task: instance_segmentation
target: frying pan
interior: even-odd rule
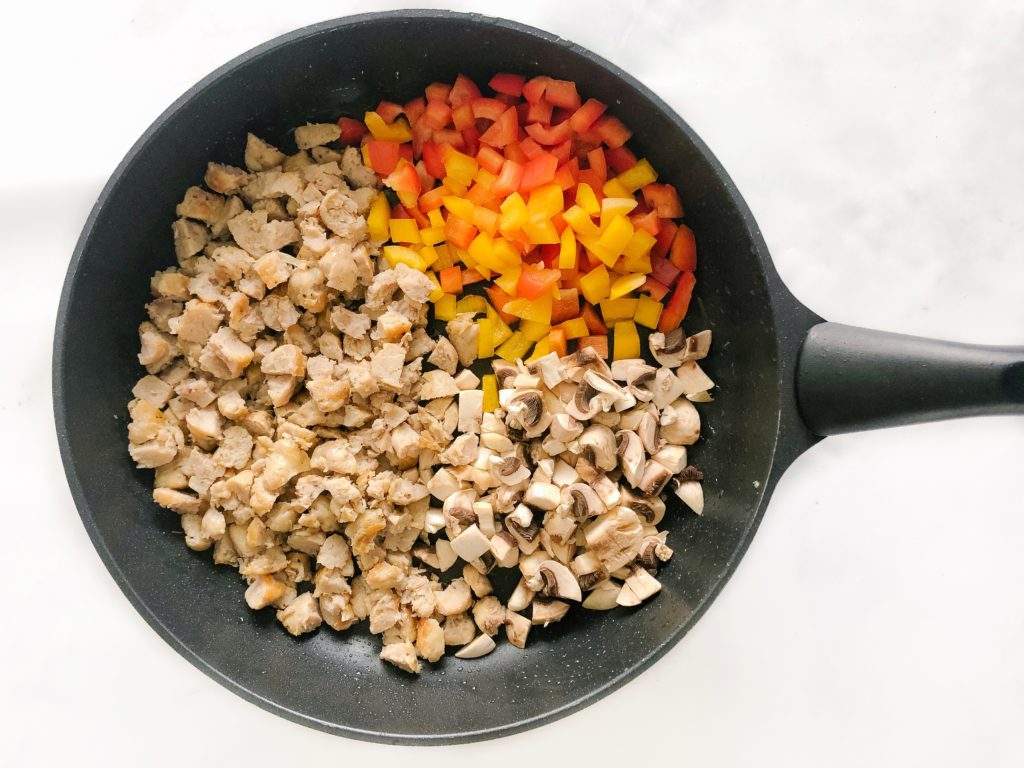
[[[256,48],[214,72],[171,105],[136,143],[109,180],[86,223],[68,271],[58,312],[53,355],[53,382],[56,424],[66,475],[83,522],[106,566],[134,606],[160,635],[198,668],[248,700],[302,724],[349,737],[392,743],[454,743],[501,736],[549,722],[605,696],[652,664],[692,627],[725,584],[753,537],[779,477],[798,455],[827,434],[966,415],[1024,413],[1024,348],[977,347],[894,335],[826,323],[790,295],[773,266],[756,222],[729,177],[703,142],[665,103],[635,79],[589,51],[544,32],[507,21],[440,11],[403,11],[350,17],[298,30]],[[152,272],[174,262],[169,226],[182,191],[202,176],[209,159],[239,163],[247,130],[287,147],[290,127],[361,111],[383,98],[404,101],[433,81],[451,81],[459,71],[484,82],[495,71],[543,73],[578,82],[581,91],[606,103],[636,131],[632,144],[678,187],[701,254],[698,288],[686,328],[712,328],[716,344],[705,368],[719,386],[715,402],[700,406],[706,430],[691,459],[705,471],[706,509],[702,518],[683,511],[672,496],[666,522],[676,557],[659,573],[663,591],[641,608],[575,616],[535,634],[524,652],[504,643],[483,659],[464,661],[448,657],[415,679],[378,660],[379,640],[360,627],[341,634],[323,631],[296,640],[278,628],[270,611],[252,613],[245,607],[238,575],[183,547],[176,515],[153,505],[150,473],[134,469],[126,453],[126,401],[139,374],[136,333]]]

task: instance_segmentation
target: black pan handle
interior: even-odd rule
[[[810,329],[797,361],[797,397],[799,409],[808,427],[820,436],[968,416],[1024,414],[1024,347],[1007,347],[970,345],[858,328],[824,321]]]

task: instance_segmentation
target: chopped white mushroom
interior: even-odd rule
[[[454,654],[457,658],[468,659],[479,658],[493,651],[496,645],[493,639],[486,634],[481,634],[473,640],[465,645],[458,651]]]

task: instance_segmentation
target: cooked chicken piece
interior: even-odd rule
[[[207,171],[204,180],[208,187],[216,192],[227,195],[234,194],[247,182],[249,175],[245,170],[233,166],[210,162],[207,167]]]
[[[350,384],[346,381],[341,381],[333,379],[317,379],[306,382],[306,388],[319,410],[323,413],[331,413],[341,408],[348,402],[351,390]]]
[[[380,654],[380,658],[409,673],[416,674],[420,673],[420,663],[416,653],[416,648],[411,642],[399,642],[384,645]]]
[[[300,595],[288,604],[284,609],[277,612],[277,618],[289,633],[295,636],[313,631],[321,625],[322,619],[317,602],[311,593],[306,592]]]
[[[210,234],[207,228],[199,222],[181,218],[172,224],[175,251],[178,261],[182,262],[203,250],[209,241]]]
[[[292,221],[269,221],[267,211],[244,211],[227,222],[227,226],[232,236],[238,244],[254,257],[258,257],[268,252],[279,249],[299,239],[299,231]]]
[[[297,346],[285,343],[263,357],[260,366],[264,374],[271,375],[284,375],[298,377],[302,377],[305,372],[306,357]]]
[[[206,344],[210,337],[220,325],[225,316],[212,304],[197,300],[193,300],[186,303],[183,314],[170,322],[171,331],[177,335],[180,340],[200,344]]]
[[[157,376],[149,375],[139,380],[133,388],[132,393],[134,397],[148,402],[157,408],[162,408],[171,397],[172,387]]]
[[[245,151],[245,165],[251,171],[263,171],[281,165],[285,159],[284,154],[274,147],[250,133],[248,133]]]
[[[375,340],[381,340],[392,343],[397,343],[412,329],[412,324],[406,316],[389,308],[382,316],[377,319],[375,328],[371,333],[371,338]]]
[[[381,349],[373,353],[369,363],[371,375],[380,386],[396,392],[403,390],[401,379],[405,356],[405,350],[401,345],[390,343],[384,343]]]
[[[240,377],[254,357],[253,351],[249,346],[239,339],[237,333],[233,329],[223,327],[211,335],[199,359],[200,367],[205,371],[221,379],[232,379]]]
[[[157,373],[167,366],[178,353],[167,336],[161,333],[150,323],[142,323],[139,327],[140,343],[141,349],[137,359],[151,373]]]
[[[304,266],[293,271],[289,280],[287,290],[289,297],[295,305],[313,313],[319,313],[327,306],[328,298],[325,274],[317,266]]]
[[[432,281],[422,272],[412,268],[405,264],[400,263],[393,267],[398,286],[409,299],[422,304],[427,301],[434,288]]]
[[[154,501],[161,506],[182,514],[188,513],[197,514],[201,511],[202,503],[197,496],[168,488],[154,488],[153,495]]]
[[[376,174],[371,169],[364,166],[359,148],[353,147],[347,147],[344,151],[339,165],[343,175],[350,183],[358,187],[373,187],[377,185],[378,181]]]
[[[350,310],[342,306],[338,306],[331,310],[330,317],[332,325],[341,332],[359,338],[366,336],[371,324],[371,319],[367,316]]]
[[[404,422],[394,429],[390,436],[391,448],[398,460],[404,465],[411,463],[418,459],[421,449],[421,442],[418,433]]]
[[[187,413],[186,422],[190,436],[195,444],[207,450],[213,450],[222,438],[222,418],[214,406],[205,408],[194,408]]]
[[[347,194],[338,190],[331,190],[324,197],[319,206],[319,216],[326,226],[333,232],[343,238],[350,240],[365,240],[368,234],[366,219],[359,215],[359,203]]]
[[[255,261],[253,268],[269,290],[288,281],[293,267],[290,263],[295,259],[280,251],[272,251],[265,254]]]
[[[446,328],[447,336],[451,341],[457,352],[460,362],[464,367],[468,367],[477,359],[479,327],[474,321],[472,314],[459,314],[452,320],[448,322]]]
[[[216,194],[208,192],[197,186],[193,186],[188,188],[182,201],[176,208],[176,212],[179,217],[194,219],[210,224],[219,220],[226,199]]]
[[[317,124],[308,124],[295,129],[295,143],[301,149],[308,149],[329,143],[338,139],[341,133],[339,126],[335,123],[319,123]]]
[[[204,379],[200,379],[188,378],[176,385],[174,391],[177,395],[190,401],[201,407],[206,407],[216,399],[216,395],[208,380]]]
[[[337,631],[343,631],[353,625],[357,620],[353,607],[350,593],[343,594],[325,594],[319,598],[319,608],[324,621],[333,629]]]

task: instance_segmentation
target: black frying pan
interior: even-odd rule
[[[213,73],[181,97],[151,126],[112,175],[88,220],[69,267],[57,319],[53,365],[55,417],[66,475],[85,526],[105,563],[134,606],[163,638],[200,669],[252,702],[295,721],[341,735],[394,743],[448,743],[500,736],[552,721],[614,690],[658,659],[693,625],[722,587],[751,541],[777,480],[793,460],[825,434],[964,415],[1024,413],[1024,348],[973,347],[886,334],[825,323],[792,297],[778,277],[754,219],[726,173],[700,139],[665,103],[629,75],[585,49],[543,32],[506,21],[453,13],[405,11],[352,17],[308,27],[256,48]],[[176,515],[152,504],[151,473],[134,469],[126,453],[125,406],[138,375],[136,326],[140,322],[151,272],[174,262],[169,225],[183,190],[202,176],[208,159],[239,162],[247,130],[288,146],[287,131],[295,125],[361,111],[385,97],[403,102],[434,80],[451,81],[459,71],[485,82],[495,70],[548,74],[578,82],[581,92],[607,102],[635,131],[633,145],[681,190],[687,222],[697,234],[701,261],[696,301],[686,324],[690,331],[713,328],[715,342],[706,369],[719,385],[716,402],[700,407],[707,429],[692,458],[705,472],[707,507],[701,519],[677,508],[666,517],[676,558],[658,574],[665,587],[656,599],[637,609],[575,616],[535,634],[524,652],[503,643],[488,657],[466,662],[450,657],[415,679],[378,660],[379,640],[360,628],[340,635],[326,630],[296,641],[278,628],[270,612],[252,613],[244,606],[239,576],[184,548]]]

